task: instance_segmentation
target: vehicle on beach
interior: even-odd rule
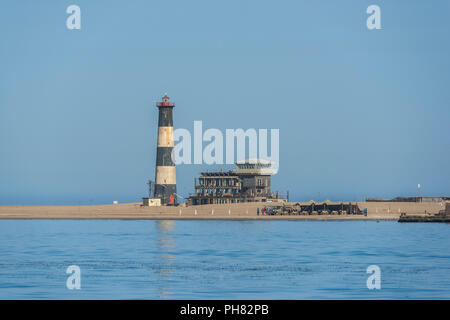
[[[263,208],[263,214],[270,215],[297,215],[301,213],[295,208],[291,206],[279,205],[277,206],[267,206]]]
[[[263,208],[263,214],[270,215],[274,215],[281,214],[283,211],[283,206],[267,206]]]
[[[317,203],[312,201],[307,204],[296,203],[292,205],[269,205],[263,208],[262,214],[271,215],[336,215],[359,214],[367,214],[367,209],[361,210],[356,203],[333,203],[326,201],[322,203]]]

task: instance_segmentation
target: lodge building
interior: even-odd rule
[[[224,172],[202,172],[200,176],[194,180],[195,193],[187,199],[187,205],[215,204],[230,203],[253,202],[276,202],[287,201],[287,196],[283,198],[280,193],[271,193],[271,176],[278,171],[273,167],[273,163],[269,161],[260,159],[248,159],[250,160],[239,161],[235,163],[237,168]]]

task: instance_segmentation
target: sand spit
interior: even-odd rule
[[[261,209],[269,203],[249,203],[208,205],[184,207],[142,207],[140,203],[131,203],[112,205],[68,205],[64,206],[52,205],[47,206],[23,205],[6,205],[0,206],[0,219],[127,219],[138,220],[142,219],[169,220],[173,219],[182,220],[299,220],[398,220],[401,212],[412,214],[436,213],[445,208],[445,204],[441,203],[377,202],[357,202],[361,209],[367,208],[367,216],[361,215],[348,215],[344,216],[332,215],[320,215],[310,216],[295,215],[273,216],[257,215],[257,208]]]

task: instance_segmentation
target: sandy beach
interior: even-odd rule
[[[175,207],[144,207],[139,203],[130,203],[111,205],[66,205],[62,206],[56,205],[37,206],[33,205],[0,205],[0,219],[131,219],[135,220],[142,219],[153,219],[157,220],[174,219],[180,220],[189,219],[246,220],[397,220],[402,212],[409,214],[415,214],[436,213],[445,207],[445,203],[422,203],[400,202],[357,202],[361,210],[367,207],[367,216],[361,215],[279,215],[275,216],[257,215],[257,208],[261,209],[269,203],[247,203],[206,205],[185,207],[181,206]]]

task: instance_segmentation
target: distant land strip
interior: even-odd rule
[[[218,204],[212,205],[190,206],[189,207],[181,206],[144,207],[139,203],[131,203],[104,205],[0,205],[0,219],[113,219],[136,220],[321,220],[325,221],[336,220],[340,221],[357,220],[398,220],[401,213],[412,214],[433,214],[443,210],[445,205],[441,203],[382,202],[356,202],[361,210],[367,209],[367,215],[280,215],[270,216],[261,214],[263,207],[276,204],[258,202],[257,203]],[[260,215],[256,213],[259,207]],[[286,205],[293,205],[296,203],[290,203]]]

